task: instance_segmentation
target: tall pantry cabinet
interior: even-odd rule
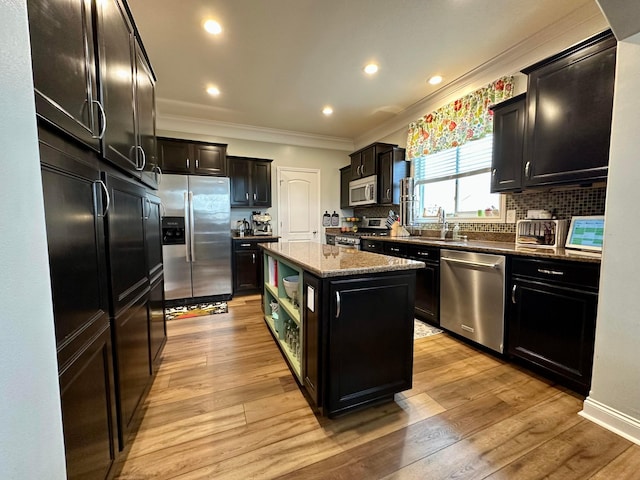
[[[166,338],[164,310],[160,199],[153,193],[161,177],[157,161],[155,131],[155,77],[125,0],[28,0],[36,107],[50,267],[67,472],[69,478],[107,478],[117,456],[127,443],[135,415],[146,392]]]

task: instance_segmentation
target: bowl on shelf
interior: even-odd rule
[[[295,303],[297,295],[299,280],[299,275],[293,275],[283,278],[283,283],[287,296]]]

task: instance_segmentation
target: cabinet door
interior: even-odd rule
[[[346,411],[362,403],[373,399],[392,398],[394,393],[410,388],[412,379],[413,323],[415,284],[415,273],[358,279],[329,281],[329,295],[330,299],[328,337],[329,352],[328,365],[329,392],[327,392],[328,408],[330,414]],[[396,312],[406,312],[401,315]]]
[[[369,147],[361,152],[361,161],[360,176],[364,177],[376,174],[376,147]]]
[[[241,158],[231,158],[230,156],[228,163],[228,171],[230,179],[231,203],[232,207],[250,206],[250,163],[248,160]]]
[[[59,362],[63,363],[76,352],[61,348],[83,334],[89,324],[108,314],[108,302],[106,256],[104,239],[102,190],[99,171],[81,161],[87,159],[79,148],[74,156],[75,149],[68,147],[66,153],[40,140],[40,151],[45,212],[56,338],[59,349]]]
[[[521,190],[522,186],[523,151],[526,107],[526,94],[522,94],[494,108],[494,121],[491,188],[491,193]]]
[[[149,286],[145,240],[145,212],[146,194],[143,188],[132,182],[114,176],[110,174],[105,174],[105,181],[109,190],[111,205],[107,216],[109,261],[110,265],[112,302],[115,314],[128,305],[138,294]]]
[[[259,282],[259,253],[257,249],[248,249],[235,252],[235,277],[234,292],[251,291],[258,289],[260,285]]]
[[[342,209],[349,208],[349,183],[351,179],[351,170],[350,166],[340,169],[340,208]]]
[[[529,114],[525,150],[524,186],[546,185],[568,183],[587,183],[597,180],[605,180],[607,175],[611,129],[616,53],[616,39],[612,36],[602,41],[589,45],[529,73],[527,102]]]
[[[393,204],[393,161],[392,152],[386,152],[380,155],[379,162],[379,168],[378,183],[379,187],[378,194],[378,203],[383,204]]]
[[[98,96],[92,15],[92,0],[67,1],[31,0],[27,2],[30,28],[32,60],[37,114],[98,152],[99,142],[98,136],[101,124],[99,118]]]
[[[193,151],[194,173],[200,174],[224,176],[226,173],[226,160],[225,149],[226,148],[214,145],[208,145],[194,144],[192,147]]]
[[[71,363],[61,370],[59,376],[61,395],[61,404],[67,475],[68,479],[105,479],[116,457],[116,411],[114,395],[111,331],[107,320],[97,336],[76,355]]]
[[[166,341],[166,322],[164,312],[164,283],[162,275],[159,275],[150,288],[148,305],[148,309],[150,360],[150,364],[152,368],[159,362],[162,348]]]
[[[597,301],[597,293],[550,285],[526,279],[516,278],[513,282],[508,331],[508,352],[513,355],[561,376],[569,381],[572,386],[585,394],[590,386],[594,344]]]
[[[150,68],[137,42],[136,43],[136,112],[138,164],[142,167],[141,180],[147,185],[154,189],[158,187],[158,160],[156,140],[155,115],[155,82]]]
[[[384,253],[383,242],[367,239],[361,239],[361,251],[367,251],[375,253]]]
[[[149,278],[155,277],[163,268],[161,219],[162,217],[162,207],[160,199],[154,195],[148,194],[145,198],[145,205],[146,209],[145,216],[145,239],[147,258],[147,269]]]
[[[97,3],[99,10],[98,19],[100,76],[104,107],[107,119],[103,145],[103,156],[112,163],[128,171],[138,172],[136,134],[134,112],[135,99],[134,94],[135,62],[133,40],[133,31],[124,8],[119,0],[104,0]]]
[[[158,153],[160,161],[160,166],[163,173],[174,174],[186,174],[190,173],[190,167],[193,161],[190,157],[190,149],[188,143],[164,139],[158,139]]]
[[[145,291],[141,296],[134,300],[130,307],[122,311],[113,318],[113,323],[115,343],[115,355],[117,367],[116,379],[119,409],[119,436],[121,449],[125,447],[125,442],[136,409],[144,392],[151,373],[148,327],[148,313],[147,309],[148,291]]]
[[[253,193],[252,206],[259,207],[263,207],[267,208],[271,207],[271,162],[252,161],[251,176],[251,185]]]
[[[426,263],[425,268],[416,271],[416,285],[415,308],[416,316],[435,325],[439,325],[439,266],[436,264]]]
[[[362,156],[361,152],[357,152],[350,155],[351,159],[351,179],[354,180],[362,177],[361,176],[360,172],[362,161],[361,163]]]

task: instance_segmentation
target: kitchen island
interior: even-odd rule
[[[364,252],[354,249],[309,242],[281,242],[260,244],[264,252],[264,280],[263,301],[265,321],[291,369],[312,404],[324,415],[334,416],[375,403],[392,400],[395,393],[412,388],[413,320],[416,270],[424,266],[423,262]]]

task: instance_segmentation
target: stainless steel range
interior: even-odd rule
[[[355,248],[359,249],[360,247],[361,238],[365,236],[387,236],[389,233],[389,229],[385,226],[386,218],[371,218],[363,217],[361,224],[362,226],[358,228],[357,232],[342,232],[333,237],[333,243],[332,243],[329,235],[327,235],[327,243],[345,247]]]

